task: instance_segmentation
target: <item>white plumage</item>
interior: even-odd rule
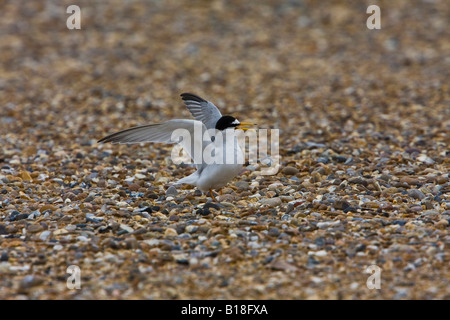
[[[242,125],[253,125],[249,123],[241,123],[232,116],[223,116],[214,104],[190,93],[182,93],[182,97],[187,107],[196,120],[180,119],[170,120],[163,123],[146,125],[127,129],[102,138],[99,142],[105,143],[110,142],[114,144],[129,144],[146,142],[169,143],[179,143],[194,161],[197,171],[190,175],[177,181],[174,185],[185,184],[193,185],[204,192],[210,191],[214,199],[211,189],[222,188],[238,174],[242,168],[244,161],[244,155],[238,143],[235,129]],[[174,137],[174,132],[178,129],[183,129],[188,133],[189,139]],[[201,155],[195,153],[201,151]],[[248,128],[240,128],[245,130]]]

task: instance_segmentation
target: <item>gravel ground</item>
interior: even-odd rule
[[[450,197],[450,88],[450,7],[447,1],[377,1],[373,3],[338,1],[142,1],[76,1],[81,8],[81,30],[66,29],[67,7],[74,1],[10,1],[1,1],[0,40],[0,299],[450,299],[449,245]],[[226,114],[236,115],[241,121],[254,121],[262,128],[280,128],[281,169],[276,175],[262,176],[258,166],[249,166],[223,190],[219,203],[191,188],[167,191],[170,183],[192,172],[191,166],[176,167],[170,160],[171,145],[100,145],[95,142],[106,134],[140,124],[190,117],[178,94],[191,91],[213,102]],[[381,6],[381,30],[366,29],[368,4]],[[366,268],[372,264],[381,268],[381,290],[368,290]],[[81,289],[69,290],[66,285],[70,264],[81,269]]]

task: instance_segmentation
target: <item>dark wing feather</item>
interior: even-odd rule
[[[186,106],[194,117],[195,119],[204,123],[207,129],[214,129],[218,120],[222,117],[222,115],[216,106],[212,103],[194,94],[188,93],[182,93],[181,96]]]

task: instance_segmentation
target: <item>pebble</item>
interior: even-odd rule
[[[268,233],[270,236],[277,237],[280,235],[280,232],[278,228],[272,227],[273,228],[269,228]]]
[[[437,226],[443,228],[447,227],[449,225],[449,221],[446,219],[442,219],[437,222]]]
[[[328,157],[319,157],[317,160],[318,163],[328,164],[330,161]]]
[[[76,225],[68,225],[64,228],[66,229],[61,229],[61,234],[66,233],[69,231],[70,232],[75,231],[77,227]],[[56,234],[56,231],[55,232]]]
[[[134,229],[130,227],[129,226],[124,224],[120,224],[120,229],[124,230],[129,233],[133,233],[134,231]]]
[[[177,231],[175,229],[171,228],[166,228],[165,232],[164,233],[164,237],[174,237],[178,235]]]
[[[312,252],[314,251],[310,251],[309,250],[308,255],[313,255],[317,257],[323,257],[328,255],[327,251],[323,250],[319,250],[321,251]]]
[[[416,185],[420,184],[420,183],[419,179],[408,177],[403,177],[399,180],[401,181],[399,182],[406,183],[409,185]]]
[[[41,232],[39,236],[39,237],[42,241],[46,241],[50,236],[51,235],[51,231],[46,230],[46,231]]]
[[[234,201],[235,197],[233,195],[229,194],[223,194],[218,196],[217,195],[217,199],[223,206],[224,204],[225,203],[230,203]]]
[[[435,161],[429,157],[423,154],[418,157],[417,156],[417,160],[425,163],[430,165],[435,163]]]
[[[56,211],[57,208],[55,206],[51,205],[43,205],[43,206],[39,208],[39,210],[42,214],[43,213],[48,210],[55,211]]]
[[[278,197],[276,197],[272,198],[264,199],[260,200],[260,201],[262,205],[270,207],[276,207],[282,204],[282,200]]]
[[[357,184],[365,186],[368,186],[368,184],[367,180],[364,179],[360,177],[354,177],[356,178],[352,178],[347,181],[352,184]]]
[[[136,239],[137,238],[132,237],[128,237],[130,238],[125,239],[125,244],[127,249],[134,250],[138,248],[138,243]]]
[[[297,168],[291,166],[287,166],[282,169],[282,173],[285,175],[290,175],[288,176],[295,175],[300,172],[299,171]]]
[[[186,226],[185,231],[185,232],[190,233],[195,233],[198,229],[198,227],[193,225],[188,225],[190,226]]]
[[[44,279],[41,277],[33,275],[26,275],[20,283],[19,286],[22,289],[28,289],[39,285],[43,283],[44,283]]]
[[[74,38],[47,31],[49,23],[55,20],[53,6],[42,9],[37,1],[22,1],[20,5],[2,6],[8,26],[1,56],[0,101],[0,300],[105,299],[118,300],[241,299],[258,300],[289,299],[375,299],[442,300],[448,298],[448,239],[450,208],[448,89],[448,70],[435,63],[447,59],[442,48],[448,48],[444,1],[414,1],[415,11],[426,13],[430,19],[422,19],[416,14],[401,14],[385,36],[375,38],[382,46],[359,40],[356,47],[350,40],[367,37],[367,28],[358,28],[348,19],[362,14],[356,6],[344,6],[323,20],[323,6],[310,0],[307,15],[303,7],[269,0],[263,8],[250,1],[231,10],[219,0],[208,6],[180,0],[145,10],[145,1],[116,1],[108,7],[107,24],[113,28],[91,28],[92,38],[102,40],[95,48],[73,32]],[[195,171],[191,164],[174,164],[171,158],[172,145],[150,144],[121,145],[96,143],[102,136],[143,123],[160,123],[184,115],[191,118],[178,94],[189,88],[217,105],[223,113],[233,113],[241,120],[258,122],[257,134],[279,135],[279,142],[257,151],[258,162],[246,161],[241,171],[222,190],[216,201],[195,187],[172,185]],[[382,290],[367,290],[365,269],[372,264],[382,268]],[[81,290],[67,290],[68,265],[81,267]],[[390,1],[391,12],[406,12],[406,1]],[[369,63],[387,55],[391,59],[381,68]],[[408,37],[401,37],[402,51],[395,35],[401,34],[408,25]],[[29,25],[33,27],[32,39],[22,37]],[[151,51],[147,49],[148,30],[152,30]],[[335,37],[330,27],[339,26],[340,37]],[[296,28],[307,36],[305,40],[292,30]],[[76,48],[74,56],[61,48]],[[266,165],[273,165],[274,173],[265,171]],[[236,59],[230,60],[230,42]],[[139,13],[135,22],[128,13]],[[231,24],[226,21],[239,21],[239,28]],[[258,135],[258,148],[265,137]],[[349,72],[346,61],[354,61]],[[9,21],[21,22],[11,27]]]
[[[317,222],[317,227],[320,229],[325,229],[329,227],[332,223],[328,222],[319,222],[318,224]]]
[[[243,190],[248,190],[249,188],[249,183],[246,181],[239,181],[235,183],[235,185],[238,189]]]
[[[421,191],[417,189],[411,189],[409,190],[408,191],[408,195],[413,198],[416,199],[421,200],[425,198],[426,197],[425,194]]]
[[[269,265],[270,268],[274,270],[276,270],[288,272],[295,272],[299,270],[296,266],[291,264],[286,261],[280,259],[276,259],[271,263]]]
[[[32,179],[30,175],[27,171],[22,171],[20,175],[22,179],[22,180],[27,181],[32,181]]]
[[[33,224],[27,227],[27,231],[30,233],[36,233],[42,231],[44,229],[42,225],[38,224]]]
[[[10,219],[12,221],[17,221],[21,220],[26,219],[28,218],[28,214],[24,213],[18,213],[16,210],[15,212],[11,214]]]
[[[174,196],[178,195],[178,191],[177,190],[174,186],[170,186],[166,191],[166,195],[169,196]]]
[[[276,190],[283,187],[283,184],[279,182],[275,182],[277,183],[273,183],[268,186],[268,189],[271,190]]]
[[[9,256],[7,251],[3,251],[0,256],[0,262],[5,262],[9,260]]]

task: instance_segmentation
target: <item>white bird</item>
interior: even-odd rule
[[[179,143],[194,161],[197,171],[190,175],[177,181],[174,185],[186,184],[194,185],[203,192],[210,192],[211,197],[215,200],[212,190],[221,188],[234,178],[242,169],[244,161],[244,155],[237,141],[235,129],[252,130],[241,126],[255,124],[251,123],[241,123],[235,118],[231,116],[223,116],[214,104],[190,93],[184,93],[180,95],[196,120],[180,119],[171,120],[158,124],[153,124],[135,127],[114,133],[99,140],[98,143],[128,144],[148,142],[165,143]],[[178,129],[187,130],[188,135],[178,139],[173,140],[173,132]],[[211,159],[205,159],[204,152],[210,150]]]

